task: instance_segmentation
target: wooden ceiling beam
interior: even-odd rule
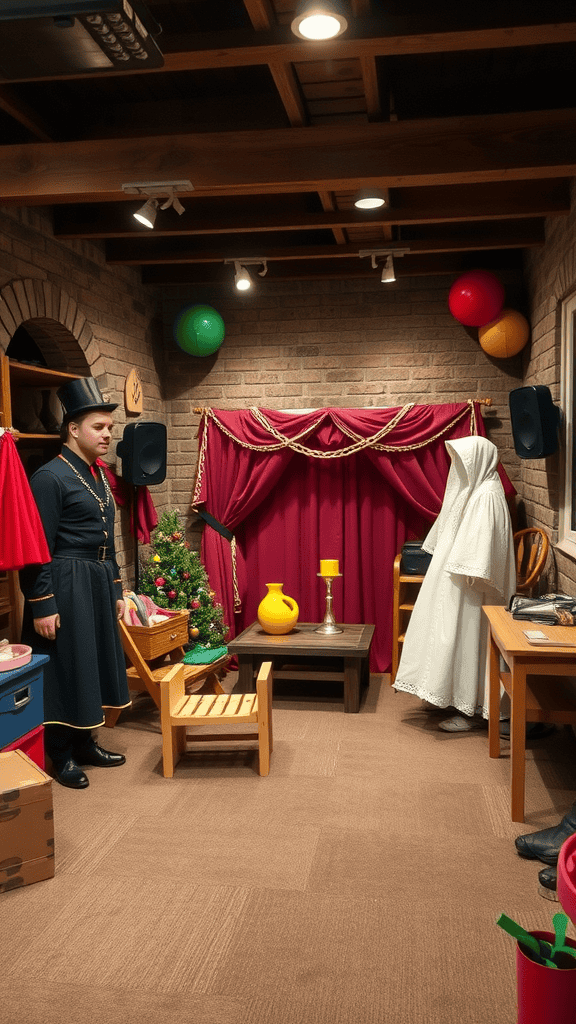
[[[51,141],[53,136],[49,131],[45,123],[27,103],[17,95],[17,90],[7,85],[0,85],[0,109],[27,129],[38,139],[45,142]]]
[[[258,288],[265,290],[267,282],[286,280],[310,280],[378,277],[378,271],[371,268],[370,261],[356,258],[347,260],[303,261],[288,263],[272,263],[266,278],[258,281]],[[176,265],[146,266],[142,268],[142,280],[144,284],[152,285],[229,282],[233,291],[231,267],[217,264],[201,265]],[[478,260],[473,253],[449,253],[416,256],[408,255],[395,260],[396,278],[445,274],[453,275],[478,266]],[[482,254],[482,268],[497,271],[513,269],[522,270],[522,250],[500,250]],[[388,284],[381,287],[393,287]]]
[[[121,184],[135,181],[192,180],[196,196],[239,195],[318,191],[354,190],[368,184],[391,188],[567,177],[576,175],[576,110],[570,109],[368,124],[217,133],[205,133],[113,140],[95,140],[3,146],[0,167],[0,202],[34,206],[47,203],[108,201],[125,198]]]
[[[255,40],[253,31],[209,32],[191,36],[181,34],[161,36],[164,67],[137,71],[111,71],[77,72],[65,75],[22,78],[19,82],[111,77],[196,70],[321,60],[341,60],[435,53],[563,44],[576,41],[576,21],[476,28],[466,30],[411,32],[404,34],[386,34],[381,27],[362,36],[362,21],[352,24],[347,37],[331,41],[317,42],[296,40],[287,25],[260,32]]]
[[[294,127],[307,125],[309,120],[299,83],[292,64],[281,62],[271,62],[269,68],[281,101],[286,111],[290,124]]]
[[[173,211],[159,211],[154,230],[154,237],[181,237],[198,235],[356,228],[373,225],[400,226],[497,220],[515,220],[530,217],[565,216],[570,212],[569,179],[541,181],[505,182],[490,184],[405,189],[393,194],[390,207],[374,211],[338,210],[333,205],[325,207],[327,212],[309,213],[300,208],[288,211],[278,208],[271,212],[269,208],[260,210],[253,199],[241,201],[225,198],[185,200],[186,209],[183,216],[175,217]],[[61,238],[142,238],[142,228],[129,223],[124,207],[120,211],[117,204],[97,204],[91,210],[90,221],[86,220],[86,211],[76,205],[54,207],[54,235]]]
[[[253,27],[256,31],[261,31],[270,29],[276,22],[274,9],[270,0],[243,0],[244,6],[247,12]]]
[[[382,116],[382,107],[380,97],[376,61],[375,57],[362,57],[360,61],[362,77],[366,102],[366,108],[368,119],[371,121],[379,120]]]
[[[113,240],[106,244],[106,260],[111,264],[136,265],[182,263],[216,263],[231,259],[265,258],[269,261],[285,261],[337,259],[358,255],[359,248],[371,249],[386,248],[402,250],[408,248],[411,253],[424,254],[538,247],[544,245],[544,228],[542,222],[529,222],[525,226],[515,223],[504,232],[493,230],[485,233],[475,232],[470,237],[441,237],[394,242],[384,240],[380,243],[362,245],[356,244],[280,247],[245,246],[202,249],[184,248],[176,249],[150,237],[136,241]]]

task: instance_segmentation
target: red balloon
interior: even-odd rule
[[[463,274],[455,281],[450,290],[448,301],[451,313],[459,322],[466,326],[481,327],[498,317],[502,309],[504,301],[504,289],[500,281],[493,273],[483,270],[475,270]]]

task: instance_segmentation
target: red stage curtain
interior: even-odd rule
[[[253,621],[268,582],[283,582],[285,592],[299,603],[301,621],[322,621],[325,608],[325,585],[317,576],[320,558],[338,558],[343,576],[333,584],[335,617],[344,622],[370,622],[376,624],[371,663],[372,671],[388,671],[391,657],[392,571],[394,558],[406,540],[424,536],[440,510],[450,463],[444,441],[485,431],[479,407],[471,402],[433,406],[408,406],[401,409],[328,409],[293,415],[270,410],[205,410],[200,429],[200,454],[193,506],[200,506],[235,535],[233,545],[212,527],[204,527],[201,556],[233,637]],[[501,475],[508,495],[515,492],[503,469]],[[232,558],[235,547],[237,587],[235,592]]]

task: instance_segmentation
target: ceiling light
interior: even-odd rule
[[[190,180],[181,180],[177,181],[143,182],[127,183],[122,185],[122,190],[125,194],[147,197],[147,202],[132,215],[148,228],[153,228],[158,208],[164,210],[171,207],[180,215],[184,213],[185,209],[178,197],[178,193],[187,194],[195,190]]]
[[[146,227],[150,229],[154,227],[158,206],[158,199],[148,199],[132,216]]]
[[[264,258],[243,258],[241,259],[229,259],[224,261],[225,264],[234,264],[235,272],[234,281],[236,289],[240,291],[245,291],[250,289],[253,285],[252,279],[245,266],[260,266],[263,268],[257,272],[262,277],[266,275],[267,271],[267,260]]]
[[[360,250],[358,254],[360,258],[370,257],[372,269],[377,270],[377,257],[386,257],[386,261],[382,271],[381,278],[382,283],[394,282],[396,279],[393,261],[393,257],[398,257],[403,256],[411,251],[409,247],[398,247],[392,248],[387,248],[372,250]]]
[[[356,193],[353,201],[355,206],[360,209],[375,209],[386,205],[386,198],[382,191],[377,188],[364,188]]]
[[[340,11],[340,4],[332,0],[328,3],[328,0],[309,0],[301,6],[297,15],[291,23],[291,28],[294,34],[303,39],[316,41],[333,39],[342,34],[348,27],[347,21]]]
[[[244,291],[250,289],[253,283],[249,273],[241,264],[235,261],[235,274],[234,281],[236,289],[240,291]]]
[[[388,255],[386,262],[382,271],[381,278],[381,283],[395,282],[396,278],[394,268],[393,259],[392,255]]]

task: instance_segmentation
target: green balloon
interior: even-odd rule
[[[210,355],[218,349],[224,340],[225,332],[225,327],[223,319],[215,309],[208,305],[195,305],[184,308],[178,315],[174,323],[174,338],[178,346],[184,351],[191,355],[199,357]]]

